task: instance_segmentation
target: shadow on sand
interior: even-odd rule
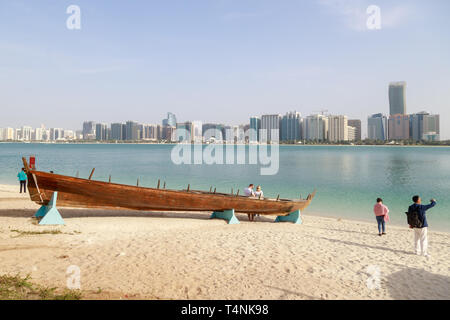
[[[91,217],[131,217],[154,218],[164,218],[185,219],[206,220],[210,220],[211,213],[207,212],[151,212],[143,211],[121,210],[84,209],[58,208],[59,211],[64,219]],[[36,210],[32,209],[0,209],[0,217],[24,217],[29,218],[34,217]],[[238,214],[236,215],[240,222],[248,222],[248,218],[246,214]],[[257,218],[257,222],[273,222],[273,219],[260,216]]]
[[[311,238],[313,238],[330,241],[331,242],[338,243],[346,245],[356,246],[361,247],[366,249],[369,248],[379,250],[383,250],[392,252],[398,254],[414,255],[414,251],[409,251],[392,249],[388,247],[380,246],[369,245],[367,244],[363,244],[355,242],[343,240],[320,237],[311,236]]]
[[[407,268],[394,273],[386,277],[389,292],[392,298],[398,300],[408,299],[409,300],[446,300],[450,299],[450,277],[431,273],[421,269],[411,268]]]

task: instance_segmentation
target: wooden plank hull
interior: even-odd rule
[[[296,210],[304,210],[309,204],[314,196],[314,193],[304,200],[293,201],[289,200],[259,199],[233,195],[195,191],[181,191],[133,186],[83,179],[27,169],[29,183],[28,187],[31,200],[41,205],[47,205],[56,190],[58,193],[57,206],[63,207],[125,209],[148,211],[220,211],[232,209],[236,212],[269,215],[286,215]]]

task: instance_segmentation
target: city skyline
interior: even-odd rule
[[[159,123],[159,118],[169,109],[181,120],[201,120],[205,122],[246,123],[253,114],[272,114],[282,110],[299,110],[305,115],[324,108],[335,114],[345,114],[351,119],[361,119],[363,138],[367,135],[367,116],[378,113],[389,114],[388,82],[407,81],[406,103],[409,114],[427,111],[441,116],[441,140],[450,139],[450,115],[449,104],[450,44],[442,39],[448,38],[450,27],[445,13],[450,11],[449,1],[422,2],[418,1],[378,1],[382,14],[381,30],[365,30],[366,9],[371,2],[362,0],[342,2],[329,0],[305,1],[286,1],[282,9],[275,1],[241,2],[201,1],[195,4],[178,3],[179,10],[174,11],[169,4],[138,1],[128,5],[100,1],[77,1],[82,13],[82,30],[67,30],[65,23],[69,1],[29,3],[22,1],[3,1],[0,5],[1,36],[0,49],[2,92],[0,99],[3,111],[0,127],[39,126],[43,122],[48,127],[78,128],[84,119],[97,119],[102,122],[112,123],[128,119],[144,119],[149,123]]]
[[[63,141],[72,140],[121,141],[138,141],[142,140],[170,142],[183,141],[200,142],[223,141],[232,142],[231,137],[235,142],[256,143],[263,143],[273,141],[279,141],[287,143],[299,143],[303,141],[330,142],[334,143],[377,140],[391,143],[395,141],[430,142],[440,141],[440,115],[422,111],[414,114],[403,114],[397,113],[388,117],[382,113],[375,114],[368,116],[367,121],[368,130],[366,139],[361,137],[361,119],[349,119],[347,115],[340,115],[325,113],[329,110],[322,110],[318,113],[303,117],[301,113],[296,111],[288,111],[284,115],[278,114],[252,116],[247,123],[236,125],[225,124],[224,122],[204,123],[200,121],[193,121],[177,122],[175,113],[167,112],[167,117],[162,119],[161,124],[152,124],[133,121],[117,122],[109,124],[93,121],[83,121],[82,130],[68,130],[61,128],[52,128],[46,129],[44,125],[35,129],[29,126],[24,126],[14,129],[10,127],[0,129],[0,141]],[[218,131],[221,136],[217,137]]]

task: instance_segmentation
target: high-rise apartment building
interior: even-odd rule
[[[440,116],[438,115],[429,114],[424,116],[423,123],[423,127],[422,140],[431,141],[439,141],[440,139]]]
[[[132,121],[127,121],[126,124],[126,140],[132,141],[136,141],[140,139],[139,123]]]
[[[14,129],[12,128],[0,128],[0,141],[14,140]]]
[[[114,140],[125,140],[125,134],[123,128],[124,130],[124,124],[120,123],[112,123],[111,126],[111,139]]]
[[[360,141],[362,140],[361,125],[361,120],[357,119],[349,119],[348,122],[348,126],[354,127],[355,129],[355,136],[353,140],[356,141]]]
[[[226,140],[225,139],[225,124],[206,123],[202,125],[202,129],[203,135],[205,141],[211,141],[213,140],[218,142]]]
[[[356,141],[356,128],[352,126],[347,126],[348,136],[348,141]]]
[[[62,140],[64,139],[64,130],[61,128],[50,128],[49,135],[49,140],[53,141]]]
[[[250,125],[249,142],[251,143],[255,143],[259,142],[260,138],[261,121],[262,120],[258,117],[255,116],[250,118]]]
[[[390,140],[406,140],[410,139],[410,117],[409,115],[401,114],[397,114],[395,115],[391,115],[388,122],[388,136]]]
[[[348,135],[348,120],[347,116],[341,115],[331,115],[329,116],[328,117],[328,140],[332,142],[336,142],[347,141],[349,140]]]
[[[300,113],[293,111],[295,112],[289,112],[285,114],[282,118],[281,123],[281,141],[298,141],[302,139],[302,118]]]
[[[11,140],[15,140],[15,130],[12,128],[8,127],[6,128],[0,129],[1,133],[2,131],[1,137],[2,135],[1,140],[6,141]]]
[[[92,140],[96,139],[95,128],[95,122],[93,121],[85,121],[83,124],[83,131],[82,129],[83,139],[86,140]]]
[[[192,142],[193,138],[192,137],[192,133],[193,129],[192,122],[189,121],[181,123],[177,123],[176,128],[176,141],[181,142]]]
[[[281,117],[278,113],[273,115],[262,115],[261,120],[260,142],[279,142],[280,138],[281,121]]]
[[[176,131],[176,127],[170,126],[161,126],[163,127],[158,126],[158,132],[160,132],[160,137],[157,139],[162,139],[167,141],[169,142],[176,141],[175,135]]]
[[[95,129],[96,135],[96,140],[101,141],[106,141],[109,139],[108,134],[108,126],[105,124],[98,123],[97,125],[96,123],[96,131]]]
[[[23,126],[21,129],[21,131],[22,137],[21,137],[23,141],[31,141],[32,135],[33,130],[32,127],[27,126]]]
[[[328,139],[328,118],[323,115],[318,114],[316,115],[311,115],[307,117],[304,121],[303,131],[304,131],[303,137],[307,140],[320,141],[324,141]]]

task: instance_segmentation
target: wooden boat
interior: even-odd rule
[[[92,172],[89,179],[85,179],[38,171],[29,167],[26,159],[22,157],[28,180],[28,188],[31,200],[40,205],[48,205],[54,192],[58,191],[57,205],[59,207],[101,208],[110,209],[126,209],[148,211],[221,211],[234,209],[235,213],[242,213],[268,215],[286,215],[297,210],[303,211],[310,203],[315,195],[315,191],[305,199],[294,200],[280,199],[261,199],[231,194],[190,190],[171,190],[163,188],[153,188],[134,186],[91,180]]]

